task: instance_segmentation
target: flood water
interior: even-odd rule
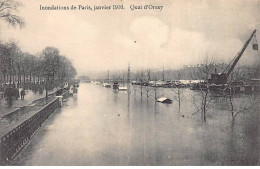
[[[183,89],[180,113],[178,109],[178,104],[174,99],[172,104],[154,103],[154,92],[147,98],[144,94],[141,98],[139,89],[131,88],[131,94],[124,92],[118,92],[93,84],[80,84],[79,90],[78,94],[68,99],[64,106],[49,117],[39,130],[27,147],[20,154],[16,160],[16,165],[255,165],[259,164],[260,140],[260,123],[259,107],[255,106],[255,108],[240,113],[232,120],[230,113],[223,103],[224,98],[220,98],[212,104],[207,113],[207,120],[205,123],[201,118],[200,112],[196,113],[196,107],[194,103],[190,101],[194,92],[188,89]],[[249,104],[250,100],[249,96],[241,95],[234,99],[238,107],[244,104]],[[163,89],[156,94],[173,97],[172,89]]]

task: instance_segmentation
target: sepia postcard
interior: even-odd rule
[[[0,0],[0,166],[7,166],[260,166],[260,97],[260,55],[258,43],[260,42],[260,0]]]

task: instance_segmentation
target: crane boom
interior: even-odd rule
[[[227,80],[229,76],[233,70],[236,65],[243,54],[248,45],[252,39],[254,35],[256,32],[256,30],[253,31],[253,32],[242,48],[226,68],[223,72],[219,74],[215,73],[216,74],[211,74],[210,78],[208,79],[209,83],[218,84],[226,84],[227,82]]]
[[[238,53],[233,62],[233,64],[231,61],[231,67],[228,69],[227,69],[228,67],[222,72],[225,73],[226,69],[227,71],[226,76],[228,77],[231,73],[239,60],[243,54],[248,45],[256,32],[256,30],[254,30],[250,37],[244,45],[240,52]]]

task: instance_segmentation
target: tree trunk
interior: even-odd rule
[[[24,85],[26,81],[25,76],[26,78],[25,72],[23,76],[24,81]]]
[[[10,70],[9,82],[10,85],[12,82],[12,75]]]
[[[180,111],[181,107],[180,109],[181,105],[181,101],[180,92],[180,88],[178,88],[178,97],[179,109],[179,113]]]
[[[15,83],[15,73],[13,76],[13,83]]]
[[[204,99],[203,110],[203,118],[206,123],[206,111],[207,101],[207,97],[208,93],[207,91]]]
[[[179,111],[180,113],[180,109],[181,103],[180,98],[178,102],[179,104]]]
[[[231,112],[232,118],[234,121],[234,108],[232,100],[232,93],[230,88],[230,94],[229,99],[231,107]]]
[[[6,73],[2,74],[4,75],[4,82],[6,82]]]
[[[143,89],[142,85],[141,83],[141,98],[143,94],[143,92],[142,87]]]

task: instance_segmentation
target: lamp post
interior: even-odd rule
[[[48,98],[48,86],[49,76],[46,76],[45,85],[46,95],[45,97],[47,102]]]

